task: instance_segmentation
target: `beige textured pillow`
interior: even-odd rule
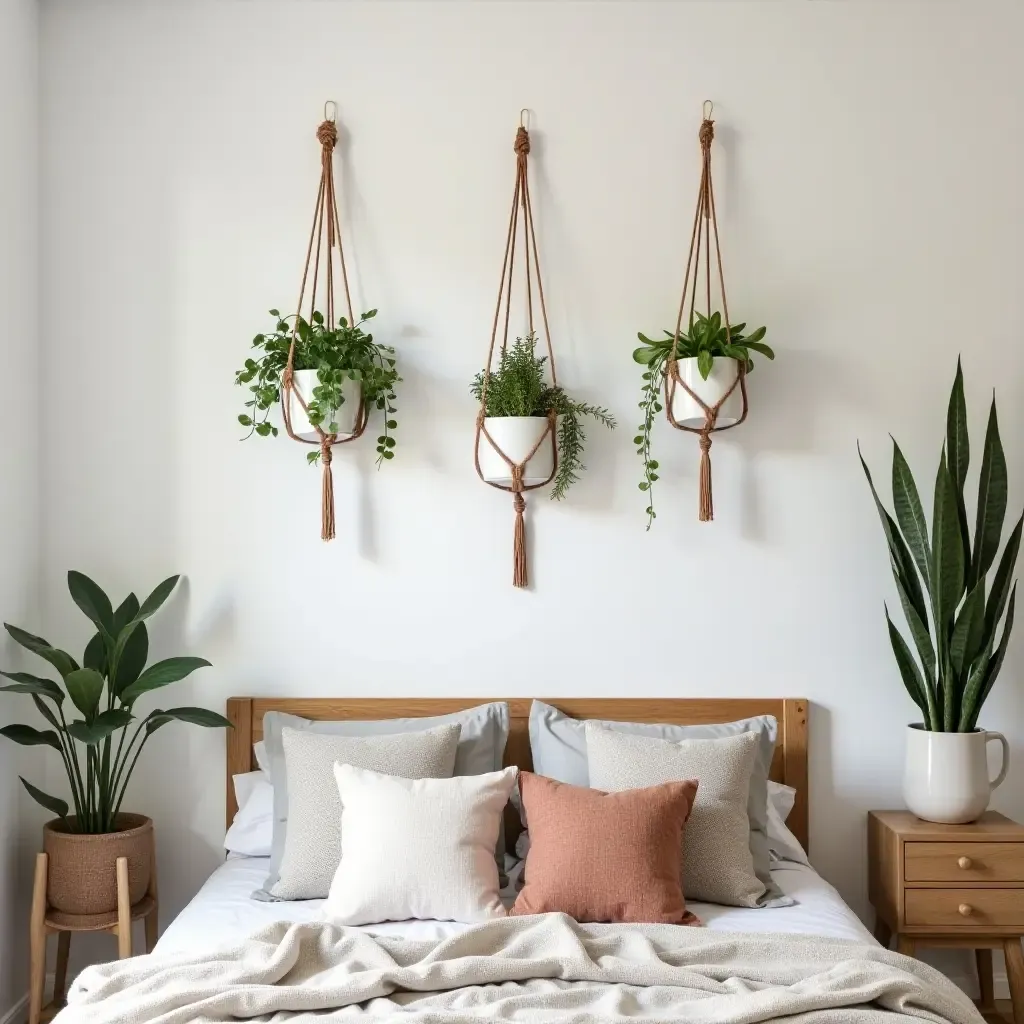
[[[755,907],[766,888],[756,876],[749,841],[750,826],[747,811],[750,782],[757,754],[758,736],[750,732],[724,738],[675,741],[618,733],[589,722],[585,724],[590,783],[595,788],[613,792],[648,787],[672,781],[698,779],[699,787],[691,814],[683,832],[682,868],[683,891],[686,899],[736,906]]]
[[[371,736],[352,736],[314,733],[284,728],[282,734],[289,801],[289,820],[278,878],[269,889],[270,896],[284,900],[326,898],[341,857],[341,801],[333,769],[337,762],[377,772],[409,778],[451,778],[453,771],[461,727],[454,724],[420,732]]]

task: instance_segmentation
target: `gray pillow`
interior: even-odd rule
[[[778,731],[778,723],[772,715],[764,715],[729,723],[698,725],[681,725],[602,721],[596,722],[612,731],[676,741],[685,739],[716,738],[754,731],[759,737],[759,748],[751,780],[747,809],[750,825],[750,847],[756,876],[765,885],[765,896],[761,906],[782,906],[790,903],[771,878],[767,825],[767,783]],[[565,715],[555,708],[540,701],[534,701],[531,706],[529,729],[534,772],[559,781],[582,786],[590,786],[584,722]]]
[[[440,725],[459,724],[461,729],[453,775],[459,776],[484,774],[501,769],[509,730],[509,708],[506,702],[494,702],[447,715],[430,717],[375,720],[315,721],[282,712],[268,712],[263,719],[264,744],[268,770],[273,788],[274,814],[270,869],[265,889],[254,895],[258,898],[270,898],[264,893],[278,876],[287,831],[289,801],[281,730],[288,728],[326,734],[356,736],[389,735],[424,731]],[[500,877],[504,878],[504,832],[502,828],[496,853]]]
[[[282,734],[286,776],[291,794],[289,822],[277,878],[269,877],[264,889],[276,900],[326,899],[341,858],[342,806],[333,768],[337,762],[385,774],[414,779],[452,777],[461,726],[456,723],[421,732],[365,737],[326,734],[285,728]]]

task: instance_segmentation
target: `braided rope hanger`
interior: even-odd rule
[[[332,468],[332,446],[354,440],[362,435],[366,427],[369,413],[365,403],[361,386],[355,433],[346,436],[325,432],[320,424],[314,425],[319,440],[310,440],[296,434],[291,423],[291,397],[295,397],[304,413],[308,414],[308,405],[294,383],[294,365],[299,317],[312,270],[308,323],[313,324],[312,314],[316,309],[322,251],[324,264],[325,322],[330,330],[335,324],[334,271],[333,249],[337,247],[349,324],[355,324],[333,176],[333,155],[338,139],[336,119],[337,106],[329,100],[324,107],[324,119],[317,128],[316,136],[321,146],[321,172],[313,220],[302,277],[286,367],[282,375],[281,405],[285,428],[291,439],[307,444],[319,445],[322,464],[321,538],[326,542],[335,538],[335,517]],[[332,108],[332,116],[328,117],[328,107]]]
[[[696,308],[702,253],[704,258],[705,293],[707,316],[711,316],[712,292],[711,241],[713,236],[723,318],[728,338],[731,334],[711,170],[711,149],[714,138],[713,103],[705,100],[703,120],[698,135],[702,153],[702,168],[696,209],[671,355],[665,380],[665,405],[668,421],[677,429],[698,434],[701,454],[699,477],[699,521],[708,522],[714,519],[710,454],[712,433],[737,426],[746,420],[748,409],[745,363],[737,361],[737,375],[725,394],[711,407],[681,379],[678,366],[678,346],[685,310],[689,303],[691,319]],[[676,386],[682,388],[698,405],[704,413],[705,421],[702,427],[691,427],[677,421],[672,410]],[[742,398],[742,414],[735,422],[724,426],[717,426],[718,412],[738,387]]]
[[[548,412],[545,430],[523,460],[517,464],[500,448],[485,427],[487,394],[500,322],[502,326],[501,355],[507,348],[512,297],[512,285],[521,210],[523,260],[528,328],[531,335],[535,334],[533,288],[535,282],[543,325],[553,388],[558,385],[536,241],[529,187],[528,162],[530,138],[522,117],[530,112],[524,108],[515,137],[516,177],[498,294],[483,380],[480,409],[477,416],[474,440],[474,463],[478,477],[492,487],[512,493],[515,516],[513,554],[513,587],[525,588],[528,584],[525,525],[524,516],[526,504],[523,492],[546,486],[554,478],[558,465],[556,433],[557,418],[553,410]],[[511,485],[485,480],[480,463],[480,447],[481,435],[510,469]],[[525,467],[545,442],[549,438],[552,450],[552,471],[545,480],[530,485],[524,482]]]

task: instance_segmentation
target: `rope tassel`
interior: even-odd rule
[[[709,453],[712,441],[709,433],[705,432],[700,435],[699,444],[701,452],[699,475],[699,522],[710,522],[714,520],[713,506],[711,461]]]
[[[335,539],[335,517],[333,479],[331,466],[332,460],[331,442],[325,438],[321,443],[321,457],[323,466],[322,475],[322,540],[329,541]]]
[[[514,506],[516,515],[514,530],[514,560],[513,585],[518,588],[526,588],[528,584],[525,528],[524,513],[526,505],[524,497],[517,491],[514,495]]]

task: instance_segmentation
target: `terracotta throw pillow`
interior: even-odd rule
[[[612,793],[565,784],[527,772],[520,772],[520,791],[530,825],[531,844],[525,867],[525,884],[510,913],[516,915],[562,912],[581,922],[700,924],[697,918],[686,910],[681,884],[681,834],[699,787],[695,779],[616,793]]]

